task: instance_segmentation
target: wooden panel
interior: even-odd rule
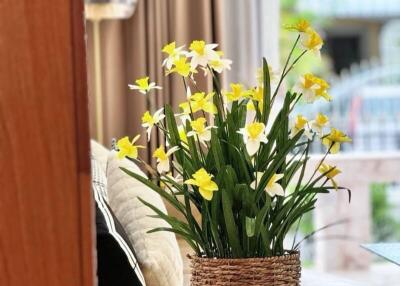
[[[90,179],[86,76],[82,0],[51,1],[41,0],[1,0],[0,5],[0,200],[0,285],[62,286],[93,285],[92,220],[92,204],[89,185]]]

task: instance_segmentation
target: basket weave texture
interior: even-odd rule
[[[220,286],[257,286],[265,285],[272,286],[296,286],[300,285],[300,281],[301,269],[299,252],[294,253],[281,256],[262,258],[226,259],[202,258],[195,256],[188,256],[191,262],[191,286],[197,286],[211,285]]]

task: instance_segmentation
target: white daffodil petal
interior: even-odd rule
[[[211,139],[211,132],[210,130],[206,130],[201,134],[199,134],[199,138],[203,141],[210,141]]]
[[[257,153],[258,149],[259,151],[260,144],[260,140],[257,140],[249,139],[246,144],[246,149],[249,155],[252,156]]]
[[[178,150],[179,150],[179,147],[177,146],[175,146],[173,147],[167,151],[166,155],[169,156]]]
[[[148,127],[146,131],[147,135],[148,141],[149,142],[151,138],[152,126]]]
[[[284,196],[284,191],[281,185],[277,183],[274,183],[270,188],[266,189],[266,190],[271,197],[276,196],[274,195],[280,196]]]
[[[128,83],[128,87],[132,90],[137,90],[140,88],[138,86],[129,84]]]
[[[275,174],[275,182],[278,181],[284,177],[284,174]]]
[[[167,172],[171,169],[170,168],[169,160],[161,160],[157,165],[157,171],[160,173]]]

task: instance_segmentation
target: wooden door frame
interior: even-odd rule
[[[50,1],[46,0],[2,0],[0,4],[0,207],[0,285],[15,286],[25,285],[38,286],[92,286],[95,281],[93,205],[90,182],[89,136],[84,14],[83,0]]]

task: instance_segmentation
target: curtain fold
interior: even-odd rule
[[[101,55],[103,118],[104,145],[109,146],[112,138],[119,138],[126,135],[131,137],[138,133],[142,134],[141,143],[145,145],[145,134],[141,126],[141,117],[146,110],[168,103],[176,107],[186,97],[181,78],[175,75],[165,76],[161,64],[164,56],[161,51],[163,46],[172,41],[176,41],[178,45],[187,45],[194,40],[203,39],[207,42],[220,42],[221,20],[221,1],[213,0],[192,1],[180,0],[139,0],[134,14],[129,20],[109,20],[100,22],[101,40]],[[94,90],[93,26],[89,21],[87,26],[88,38],[88,62],[90,105],[92,137],[96,139],[94,107],[95,105]],[[152,91],[149,95],[150,107],[146,102],[146,97],[140,93],[128,90],[128,83],[133,83],[135,79],[146,76],[164,88],[159,91]],[[197,84],[203,91],[211,87],[211,82],[200,73],[197,77]],[[153,132],[153,138],[157,138],[157,134]],[[142,153],[142,155],[149,156],[150,154]]]

